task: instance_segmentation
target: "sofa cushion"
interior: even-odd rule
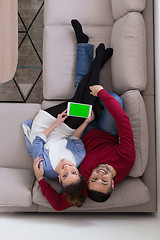
[[[77,18],[83,25],[97,25],[101,26],[114,24],[113,23],[113,19],[111,7],[111,1],[109,0],[83,0],[79,1],[71,0],[67,0],[67,4],[66,5],[66,0],[45,0],[44,17],[44,25],[52,25],[50,24],[59,25],[70,24],[71,19]]]
[[[44,110],[53,106],[55,106],[64,102],[65,101],[43,101],[42,104],[42,109]]]
[[[44,64],[43,65],[43,92],[44,98],[48,100],[61,99],[67,99],[71,98],[74,94],[75,90],[75,82],[76,54],[77,52],[75,35],[71,25],[47,25],[44,29],[43,60]],[[95,49],[99,43],[102,42],[104,43],[106,47],[110,47],[110,39],[112,28],[112,26],[85,26],[84,28],[85,32],[89,35],[90,39],[89,43],[94,44]],[[101,82],[106,82],[106,75],[109,81],[110,78],[110,68],[107,66],[111,63],[108,61],[103,68],[103,73],[100,79]]]
[[[135,147],[136,155],[136,159],[134,164],[129,174],[129,176],[136,177],[142,176],[146,168],[146,167],[148,160],[148,147],[149,143],[148,128],[147,117],[146,110],[143,98],[138,90],[130,90],[122,95],[123,105],[124,103],[124,109],[128,116],[130,120],[132,129],[133,131]]]
[[[111,39],[111,45],[114,49],[114,53],[111,59],[111,71],[113,88],[116,93],[121,94],[129,90],[133,89],[144,90],[146,86],[147,82],[146,63],[146,42],[145,27],[143,18],[140,13],[128,13],[123,17],[116,21],[113,27]]]
[[[35,181],[32,193],[33,195],[33,203],[35,203],[41,205],[46,206],[44,205],[43,204],[43,203],[47,203],[47,206],[50,205],[46,198],[43,195],[41,191],[41,189],[37,181]],[[59,183],[58,182],[58,178],[56,179],[46,179],[46,180],[53,188],[57,193],[60,193],[61,189],[61,187]]]
[[[34,179],[34,175],[32,170],[16,169],[12,168],[0,168],[0,183],[1,181],[0,188],[0,206],[5,206],[24,207],[30,207],[32,203],[32,196],[31,192],[33,185]]]
[[[149,201],[150,197],[147,187],[144,184],[139,178],[133,178],[127,177],[126,179],[116,185],[114,190],[109,200],[105,202],[101,203],[97,203],[88,198],[86,200],[84,204],[80,209],[76,207],[69,208],[68,211],[73,211],[71,212],[78,211],[85,211],[105,209],[112,208],[128,206],[136,205],[145,203]],[[46,207],[53,209],[47,200],[42,194],[40,187],[36,181],[33,190],[33,202],[37,204]],[[47,179],[47,181],[58,193],[60,190],[60,185],[59,187],[57,181],[49,179]]]
[[[2,143],[0,145],[0,167],[17,168],[33,169],[32,168],[33,164],[33,160],[31,156],[29,156],[25,145],[23,129],[22,128],[22,122],[26,121],[28,119],[33,119],[38,112],[41,108],[41,104],[29,104],[23,103],[25,104],[18,103],[12,104],[14,103],[1,103],[0,106],[0,127],[1,139]]]
[[[145,9],[146,1],[147,0],[117,0],[119,1],[115,0],[111,0],[112,8],[113,15],[114,19],[117,19],[123,16],[127,13],[132,11],[133,12],[141,12]]]

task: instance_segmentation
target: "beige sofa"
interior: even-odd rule
[[[134,165],[128,176],[121,182],[117,184],[110,199],[104,203],[96,203],[87,198],[85,204],[80,208],[73,207],[65,211],[72,212],[156,212],[156,171],[155,148],[155,122],[154,99],[154,68],[153,45],[153,4],[151,0],[83,0],[79,1],[71,0],[67,0],[67,5],[65,0],[46,0],[44,8],[43,68],[43,87],[44,101],[42,105],[38,104],[12,104],[0,103],[0,129],[1,135],[0,154],[0,211],[47,212],[55,211],[46,200],[42,194],[38,184],[35,180],[34,174],[32,168],[33,162],[32,158],[28,155],[25,145],[21,123],[26,120],[34,117],[40,109],[44,109],[52,105],[55,105],[71,97],[74,93],[74,82],[76,51],[76,42],[74,33],[70,24],[71,18],[77,18],[82,23],[84,30],[90,37],[90,42],[96,46],[102,41],[106,47],[113,47],[114,53],[110,61],[107,62],[101,71],[100,82],[107,90],[115,92],[121,96],[124,104],[124,108],[130,119],[133,131],[136,151],[136,160]],[[56,180],[46,179],[57,191],[60,191],[60,186]]]

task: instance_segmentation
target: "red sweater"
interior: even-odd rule
[[[106,163],[110,165],[115,169],[117,173],[115,179],[115,184],[125,178],[130,171],[134,163],[135,159],[135,149],[134,145],[133,134],[130,123],[129,118],[121,107],[117,100],[108,93],[103,89],[98,93],[98,95],[104,103],[108,110],[115,119],[118,131],[120,142],[118,143],[117,139],[111,135],[101,130],[93,129],[88,132],[82,139],[84,143],[87,153],[80,166],[79,170],[85,181],[87,182],[93,170],[101,163]],[[67,199],[65,194],[59,195],[43,178],[39,183],[42,192],[51,205],[56,211],[61,211],[74,205],[68,203]]]
[[[130,171],[134,163],[135,159],[135,150],[133,137],[133,133],[131,128],[130,121],[128,117],[118,102],[118,101],[103,89],[98,93],[98,95],[104,103],[107,109],[114,118],[117,126],[120,142],[118,142],[116,138],[110,134],[104,131],[96,129],[93,129],[86,134],[82,139],[85,146],[86,151],[86,155],[81,164],[79,169],[80,173],[84,178],[85,181],[87,182],[93,170],[101,163],[105,163],[111,165],[115,169],[117,173],[115,179],[115,184],[125,178]]]

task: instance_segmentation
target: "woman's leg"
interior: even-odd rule
[[[102,113],[98,120],[97,127],[97,128],[105,131],[115,136],[116,137],[118,137],[118,132],[115,120],[114,119],[110,113],[108,111],[104,104],[101,100],[102,99],[98,99],[98,101],[100,105],[103,109]],[[121,98],[116,94],[112,92],[109,92],[120,104],[123,109],[123,103]]]
[[[88,76],[86,75],[89,71],[93,60],[93,54],[94,46],[90,44],[88,44],[89,38],[86,34],[83,33],[83,30],[81,25],[78,20],[74,19],[72,19],[71,23],[72,27],[73,27],[77,42],[77,54],[76,65],[75,84],[76,89],[82,79],[85,77],[85,78],[84,82],[88,80]],[[56,106],[51,107],[45,110],[53,116],[56,117],[59,113],[64,111],[67,107],[67,105],[68,101],[65,102]],[[84,89],[82,85],[81,89]]]
[[[67,103],[70,101],[80,103],[84,103],[94,105],[96,99],[97,98],[91,95],[90,96],[90,91],[89,86],[97,84],[99,84],[99,77],[101,65],[102,62],[105,49],[104,48],[104,44],[101,44],[97,47],[96,52],[96,56],[91,65],[91,69],[89,73],[86,75],[84,77],[81,81],[77,88],[74,96],[69,100],[63,103],[56,106],[54,106],[45,110],[46,111],[52,115],[52,116],[57,117],[58,114],[63,111],[67,108]],[[69,117],[65,120],[65,123],[72,128],[76,128],[81,124],[82,124],[84,120],[83,118]]]
[[[93,58],[93,53],[94,47],[92,44],[88,44],[89,38],[86,34],[83,33],[83,31],[82,26],[78,20],[74,19],[72,19],[71,23],[74,30],[77,42],[77,53],[76,66],[75,83],[75,87],[77,87],[79,83],[84,76],[89,72]],[[112,56],[113,52],[113,49],[111,48],[107,48],[104,55],[101,66],[102,67],[108,59]]]
[[[104,53],[103,45],[102,47],[101,44],[100,44],[96,51],[96,56],[95,60],[94,60],[91,65],[91,60],[93,53],[93,45],[87,44],[89,39],[88,36],[83,33],[82,27],[80,23],[76,20],[72,20],[72,25],[75,31],[75,33],[77,40],[77,48],[81,49],[85,48],[85,51],[77,51],[78,63],[78,65],[76,69],[76,73],[81,75],[79,79],[77,79],[76,87],[78,84],[78,88],[73,98],[69,100],[70,101],[79,102],[83,103],[94,104],[96,98],[90,95],[89,85],[99,84],[99,72],[100,70],[99,65],[102,67],[107,60],[111,57],[113,53],[113,49],[106,49]],[[67,101],[63,103],[53,107],[46,109],[46,111],[55,117],[61,112],[63,112],[67,107],[67,103],[69,102]],[[69,126],[73,128],[76,128],[85,120],[83,119],[72,117],[68,117],[65,121],[65,123]],[[85,64],[79,66],[83,61],[83,57],[84,59],[88,58],[87,62],[87,67],[85,67]],[[84,78],[83,76],[90,68],[91,67],[92,68],[89,73],[84,76]],[[79,80],[82,82],[79,86]],[[87,54],[89,56],[84,56],[84,54],[86,55]],[[102,53],[100,52],[103,52],[103,56],[102,58]],[[96,66],[95,68],[94,70],[94,66]],[[81,77],[83,77],[82,81]]]
[[[100,43],[96,50],[96,56],[94,60],[92,62],[90,72],[84,76],[77,88],[76,92],[72,99],[72,101],[91,104],[93,106],[96,98],[95,97],[90,95],[90,91],[89,86],[95,85],[99,84],[99,79],[100,71],[104,55],[105,51],[105,47],[104,44]]]

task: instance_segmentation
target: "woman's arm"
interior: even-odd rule
[[[48,138],[52,131],[57,127],[64,122],[67,117],[67,110],[64,111],[60,114],[58,114],[56,122],[54,123],[42,133]]]
[[[73,205],[69,203],[65,195],[65,194],[60,195],[47,183],[43,177],[43,172],[44,174],[43,167],[43,163],[42,165],[41,161],[44,160],[39,157],[38,157],[34,160],[33,167],[35,174],[36,178],[41,188],[42,193],[44,196],[55,210],[60,211],[61,211],[68,208],[73,206]],[[39,165],[40,162],[40,167],[38,167]]]
[[[43,179],[38,182],[40,187],[41,187],[42,194],[44,195],[44,196],[48,201],[53,208],[57,211],[61,211],[71,207],[75,205],[69,203],[67,199],[65,194],[60,195],[50,186],[51,185],[47,183],[45,179]]]
[[[94,114],[92,110],[91,117],[85,119],[85,121],[73,132],[72,136],[74,136],[78,138],[82,138],[81,137],[85,129],[90,122],[94,119]]]
[[[42,157],[37,156],[33,163],[33,168],[35,175],[35,176],[38,182],[39,181],[43,179],[44,170],[43,169],[43,165],[41,161],[45,160],[41,158]],[[40,163],[40,168],[39,166]]]

